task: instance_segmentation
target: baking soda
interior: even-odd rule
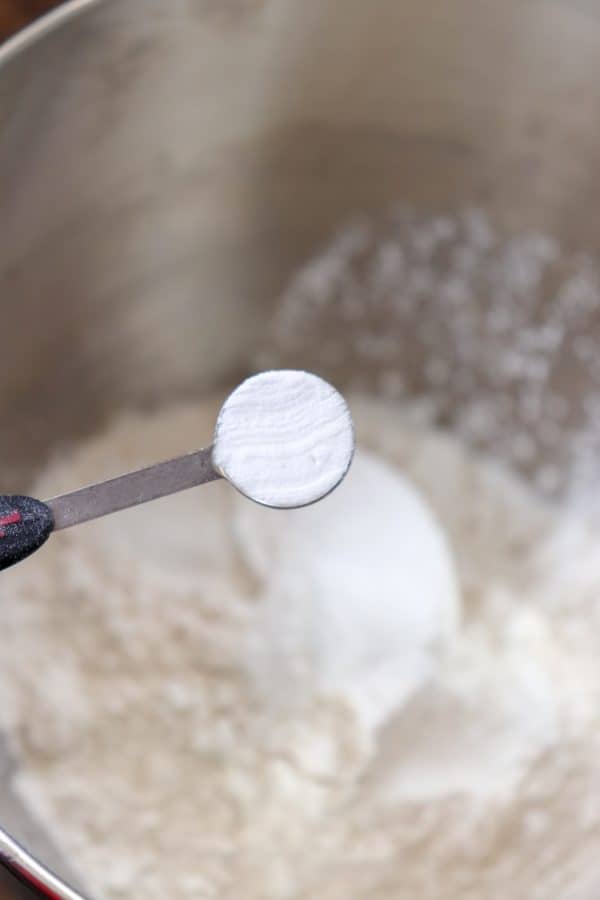
[[[337,487],[348,471],[354,451],[354,435],[351,417],[343,397],[332,386],[314,374],[301,371],[280,370],[260,373],[245,380],[227,399],[218,416],[212,455],[213,465],[244,495],[263,505],[278,508],[298,508],[320,500]]]

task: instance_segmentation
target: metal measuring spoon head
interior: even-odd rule
[[[265,506],[288,509],[307,505],[322,499],[339,485],[350,467],[354,450],[354,431],[351,416],[343,397],[324,380],[307,372],[291,370],[275,370],[253,376],[245,381],[228,397],[219,414],[212,446],[54,498],[45,502],[21,495],[0,495],[0,571],[26,558],[42,546],[54,532],[224,477],[245,496]]]
[[[352,419],[347,404],[339,392],[320,377],[303,371],[276,369],[247,378],[227,399],[217,419],[212,457],[215,468],[246,497],[267,507],[288,509],[306,506],[323,498],[338,486],[347,473],[353,457],[355,440]]]

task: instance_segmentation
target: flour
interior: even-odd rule
[[[453,563],[441,528],[417,492],[398,471],[367,452],[360,451],[343,487],[310,509],[267,516],[251,504],[240,505],[234,525],[254,572],[265,586],[253,634],[253,653],[250,667],[264,703],[289,710],[306,702],[307,695],[333,697],[345,701],[355,714],[369,744],[374,741],[376,729],[423,684],[436,668],[442,653],[453,643],[459,617],[459,595]]]
[[[245,380],[227,399],[219,414],[216,427],[213,451],[213,465],[246,496],[264,505],[279,508],[297,508],[316,502],[336,488],[347,473],[354,451],[354,434],[351,416],[343,398],[332,386],[317,376],[303,371],[280,370],[260,373]]]
[[[499,465],[476,458],[461,441],[433,429],[417,409],[352,397],[358,452],[347,480],[330,498],[306,510],[276,512],[253,505],[221,482],[59,534],[32,560],[2,575],[1,590],[0,720],[20,765],[15,787],[99,900],[137,896],[231,900],[458,900],[548,898],[594,900],[598,896],[597,849],[600,838],[600,670],[599,533],[585,520],[563,519]],[[144,416],[130,415],[46,469],[33,493],[46,496],[190,449],[213,426],[218,400]],[[462,609],[453,580],[456,566]]]

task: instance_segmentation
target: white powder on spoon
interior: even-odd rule
[[[389,405],[352,400],[360,453],[346,483],[322,504],[289,514],[259,508],[219,483],[57,535],[36,557],[2,576],[0,611],[0,719],[21,766],[16,786],[98,898],[221,898],[225,900],[389,900],[547,897],[596,899],[600,796],[599,534],[584,522],[566,524],[500,468],[473,458],[463,445]],[[47,470],[35,490],[43,496],[180,452],[213,426],[217,402],[192,407],[122,420]],[[460,626],[454,603],[440,606],[438,596],[450,596],[451,568],[441,595],[428,582],[401,578],[412,555],[405,531],[394,525],[394,510],[408,504],[424,523],[431,520],[427,507],[404,481],[405,475],[421,490],[446,535],[456,562],[464,604]],[[445,541],[435,528],[421,539]]]
[[[244,495],[263,505],[279,508],[297,508],[319,501],[338,486],[348,471],[354,451],[354,434],[351,416],[343,397],[332,386],[316,375],[302,371],[278,370],[258,374],[247,379],[233,391],[221,408],[216,425],[212,458],[214,466]]]

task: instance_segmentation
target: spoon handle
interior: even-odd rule
[[[60,530],[221,478],[221,474],[212,467],[212,447],[209,447],[50,499],[45,503],[30,497],[15,495],[0,496],[0,571],[26,558],[41,547],[53,531]]]
[[[128,508],[132,507],[215,480],[222,477],[212,466],[212,448],[209,447],[163,462],[47,500],[46,504],[52,514],[55,530],[60,530]]]

